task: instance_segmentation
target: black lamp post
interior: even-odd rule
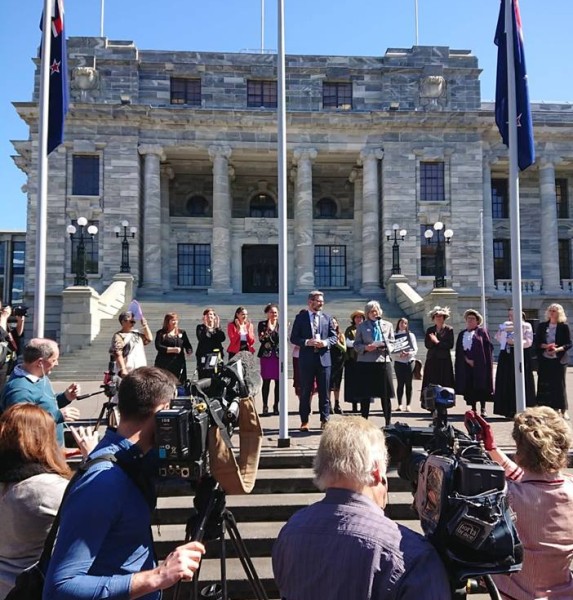
[[[387,229],[385,233],[387,241],[391,241],[393,233],[392,256],[392,266],[391,275],[401,274],[400,262],[399,255],[399,240],[404,241],[407,231],[404,229],[400,229],[398,224],[394,223],[392,226],[392,231]]]
[[[427,229],[424,234],[428,244],[430,243],[435,231],[436,235],[435,274],[435,288],[442,288],[446,287],[445,258],[445,245],[450,243],[453,233],[452,229],[444,229],[444,225],[440,220],[433,224],[433,229]]]
[[[67,232],[70,236],[72,243],[77,240],[76,264],[75,273],[74,286],[88,286],[88,281],[86,274],[86,261],[85,242],[88,236],[93,240],[99,229],[94,225],[87,226],[88,220],[84,217],[79,217],[77,220],[78,229],[74,224],[67,225]]]
[[[121,222],[121,228],[117,225],[114,229],[117,238],[122,238],[122,251],[120,273],[130,273],[129,252],[129,245],[128,238],[134,238],[137,231],[137,227],[131,227],[128,234],[129,221],[125,220]],[[123,227],[123,233],[120,232]]]

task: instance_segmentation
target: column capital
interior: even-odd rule
[[[554,168],[562,163],[563,159],[559,156],[552,154],[544,154],[536,158],[536,163],[539,169],[550,168]]]
[[[166,156],[164,150],[162,146],[157,144],[142,144],[138,146],[138,151],[140,155],[145,155],[154,154],[158,156],[161,161],[166,161]]]
[[[293,153],[293,161],[296,165],[301,161],[313,161],[317,156],[317,150],[313,148],[296,148]]]
[[[227,159],[231,158],[232,152],[232,148],[227,145],[211,145],[208,149],[209,156],[212,162],[216,158],[221,157]]]
[[[234,181],[236,176],[236,172],[234,167],[232,165],[228,165],[228,173],[229,179],[230,181]]]
[[[369,160],[379,160],[383,159],[384,155],[384,151],[380,148],[368,148],[368,147],[361,150],[359,160],[359,164],[363,164],[365,162]]]
[[[355,166],[350,172],[349,176],[348,178],[349,182],[354,183],[358,180],[363,176],[363,172],[361,167]]]

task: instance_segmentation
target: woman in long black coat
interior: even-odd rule
[[[450,314],[450,308],[436,306],[428,313],[435,325],[428,328],[425,335],[425,346],[427,350],[427,354],[423,372],[421,405],[425,409],[424,396],[424,389],[430,384],[439,385],[443,387],[455,388],[455,383],[451,352],[454,346],[454,329],[445,323]]]
[[[538,357],[538,377],[537,404],[552,407],[562,414],[565,418],[569,420],[567,395],[565,379],[568,362],[568,351],[572,345],[570,330],[566,322],[566,317],[563,307],[559,304],[554,303],[549,306],[545,315],[546,321],[540,323],[536,331],[535,346]]]
[[[183,385],[187,379],[186,360],[186,355],[192,354],[192,347],[186,332],[178,327],[178,315],[175,313],[166,313],[162,328],[156,332],[155,341],[155,346],[157,351],[157,355],[154,363],[156,367],[164,369],[172,373],[178,380]]]

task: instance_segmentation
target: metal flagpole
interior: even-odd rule
[[[418,0],[415,0],[415,45],[418,46],[419,44],[419,37],[418,16]]]
[[[265,1],[261,0],[261,54],[264,53],[264,43],[265,37],[264,33],[265,29]]]
[[[105,0],[101,0],[100,7],[100,37],[104,37],[104,8]]]
[[[277,74],[278,96],[277,119],[277,139],[279,226],[279,322],[280,342],[279,349],[280,375],[279,384],[280,406],[278,447],[290,447],[290,440],[288,430],[288,295],[287,266],[288,252],[286,160],[287,156],[286,123],[285,70],[284,23],[284,0],[277,0],[278,45],[277,58]]]
[[[47,150],[48,140],[48,133],[50,77],[51,36],[52,18],[55,13],[55,0],[44,0],[40,77],[38,160],[38,182],[36,220],[37,225],[36,236],[35,263],[36,277],[34,295],[34,337],[44,337],[45,313],[47,223],[48,162]]]
[[[508,88],[508,120],[509,142],[509,193],[510,215],[512,290],[514,334],[514,364],[516,399],[516,408],[517,412],[525,410],[525,391],[523,365],[522,290],[520,244],[519,182],[518,167],[517,124],[514,49],[513,17],[512,13],[514,9],[513,0],[507,0],[505,4],[505,21]]]
[[[483,210],[480,210],[480,275],[481,297],[481,312],[483,316],[484,322],[483,324],[485,328],[487,325],[486,304],[485,287],[485,263],[484,240],[484,219]]]

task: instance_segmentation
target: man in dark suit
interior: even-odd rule
[[[309,431],[310,402],[315,378],[318,387],[321,428],[325,425],[329,418],[330,411],[329,398],[329,389],[331,365],[330,347],[337,343],[337,337],[331,317],[323,313],[324,297],[322,292],[317,290],[310,292],[308,298],[308,310],[300,312],[295,319],[291,333],[290,341],[300,348],[299,359],[298,363],[301,387],[299,410],[301,421],[300,431]]]

